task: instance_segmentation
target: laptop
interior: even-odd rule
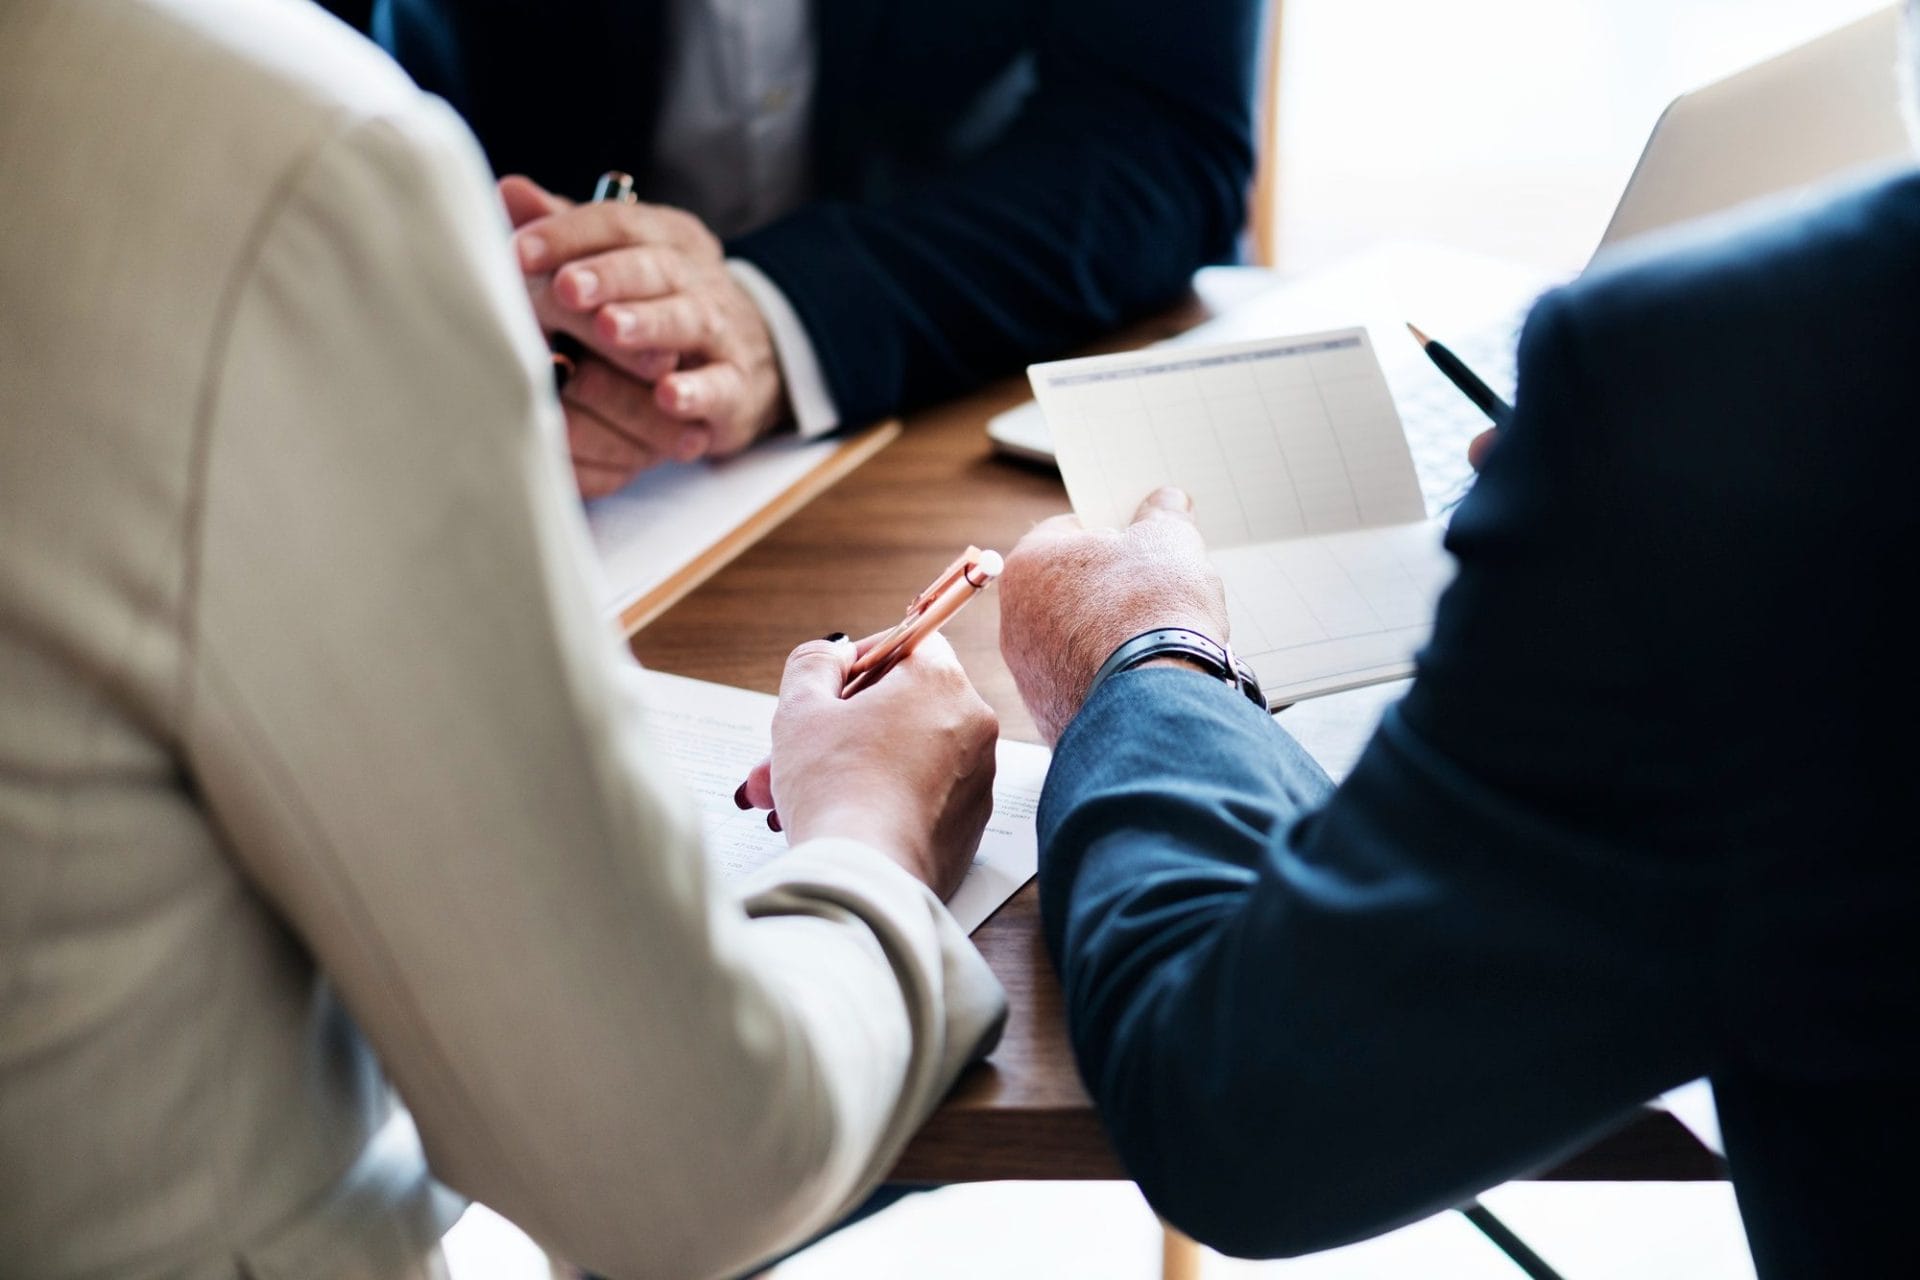
[[[1675,99],[1658,120],[1601,241],[1601,252],[1622,241],[1766,197],[1811,200],[1835,186],[1871,178],[1915,163],[1914,145],[1901,118],[1897,63],[1900,55],[1898,6],[1870,15],[1769,60]]]
[[[1866,180],[1916,162],[1898,105],[1899,12],[1897,6],[1869,15],[1749,69],[1678,97],[1657,121],[1593,258],[1598,261],[1623,242],[1769,196],[1781,202],[1812,201],[1836,185]],[[1398,320],[1416,319],[1449,342],[1496,389],[1510,394],[1517,331],[1534,297],[1557,281],[1538,272],[1447,250],[1393,244],[1286,283],[1270,276],[1268,286],[1169,343],[1192,345],[1351,325],[1357,315],[1365,320],[1398,402],[1429,504],[1437,513],[1454,500],[1467,480],[1462,441],[1486,424],[1404,339]],[[1033,461],[1053,462],[1052,440],[1036,403],[1029,401],[991,419],[987,433],[1001,452]]]

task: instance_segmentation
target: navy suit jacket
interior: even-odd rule
[[[1043,909],[1082,1071],[1126,1165],[1165,1217],[1234,1254],[1271,1255],[1330,1247],[1420,1218],[1574,1151],[1664,1089],[1710,1074],[1751,1244],[1762,1276],[1868,1275],[1909,1251],[1910,1203],[1896,1176],[1920,1147],[1920,856],[1915,834],[1920,694],[1910,614],[1920,569],[1920,175],[1849,196],[1817,213],[1671,245],[1545,297],[1524,329],[1515,417],[1447,538],[1459,566],[1413,686],[1338,790],[1272,719],[1200,673],[1148,668],[1101,687],[1061,740],[1041,807]]]
[[[1243,223],[1253,155],[1251,100],[1261,0],[958,0],[816,0],[818,67],[813,133],[816,201],[728,245],[729,253],[752,261],[784,290],[813,339],[843,420],[856,423],[960,392],[1029,361],[1059,354],[1182,295],[1195,268],[1230,256]],[[657,64],[666,0],[377,0],[373,30],[422,86],[447,98],[467,117],[499,172],[522,172],[579,198],[605,169],[647,170],[663,77]]]

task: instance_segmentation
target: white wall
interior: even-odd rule
[[[1675,94],[1753,63],[1888,4],[1890,0],[1283,0],[1285,15],[1280,113],[1280,266],[1312,268],[1381,238],[1436,241],[1571,270],[1592,250],[1655,118]]]

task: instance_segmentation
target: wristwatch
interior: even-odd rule
[[[1268,705],[1257,678],[1247,664],[1236,656],[1229,645],[1215,641],[1203,634],[1189,629],[1169,627],[1151,630],[1138,634],[1117,647],[1099,669],[1087,691],[1087,700],[1110,677],[1135,668],[1155,658],[1173,656],[1191,661],[1244,695],[1264,712]]]

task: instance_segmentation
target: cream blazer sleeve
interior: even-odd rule
[[[235,858],[329,974],[416,1119],[435,1173],[578,1263],[621,1276],[731,1274],[830,1222],[869,1191],[963,1065],[990,1044],[1005,1012],[1000,988],[937,899],[875,850],[827,840],[797,848],[746,889],[720,885],[704,861],[696,816],[647,742],[625,656],[594,605],[583,522],[573,501],[545,352],[523,299],[485,167],[464,128],[436,102],[419,108],[343,125],[298,168],[252,233],[247,267],[227,288],[224,346],[210,374],[188,546],[194,556],[183,756]]]

